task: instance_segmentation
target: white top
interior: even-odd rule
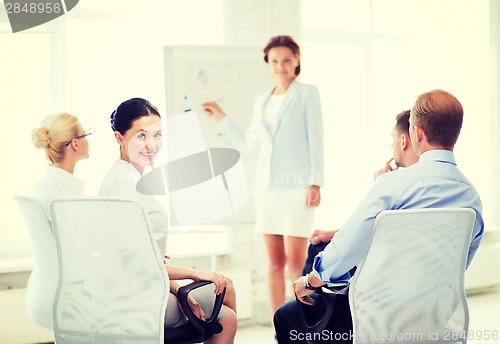
[[[53,236],[48,234],[41,227],[31,232],[35,251],[43,255],[43,259],[39,258],[36,262],[27,284],[27,297],[28,311],[31,319],[37,324],[45,328],[53,330],[52,308],[58,279],[58,267],[56,253],[56,245]],[[53,199],[67,197],[78,197],[83,195],[84,186],[84,182],[65,170],[51,165],[48,165],[43,176],[35,182],[33,189],[33,197],[39,201],[43,209],[45,217],[51,222],[50,205]],[[52,232],[52,227],[49,223],[49,227]]]
[[[33,190],[33,197],[37,199],[41,204],[48,220],[51,221],[50,209],[50,205],[53,199],[58,198],[83,196],[84,190],[84,182],[65,170],[51,165],[48,165],[45,174],[35,182]]]
[[[263,110],[263,114],[264,122],[271,136],[275,136],[274,135],[276,129],[278,114],[283,102],[286,93],[278,95],[271,95],[268,99],[265,105]]]
[[[324,177],[324,153],[321,102],[318,90],[315,86],[303,84],[294,79],[285,94],[277,115],[274,135],[270,134],[264,118],[264,107],[272,95],[273,87],[256,98],[253,117],[246,132],[241,131],[229,115],[220,120],[217,129],[242,155],[250,154],[259,147],[259,154],[256,167],[252,173],[255,179],[254,184],[256,190],[265,190],[272,187],[294,189],[302,189],[314,185],[322,186]]]
[[[168,225],[168,217],[164,208],[154,196],[139,193],[136,189],[136,184],[141,178],[140,173],[129,163],[123,160],[118,160],[111,168],[102,183],[99,194],[103,196],[112,196],[129,198],[142,202],[148,212],[154,235],[161,253],[164,253],[166,249],[166,241]]]

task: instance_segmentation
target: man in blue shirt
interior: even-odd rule
[[[314,258],[312,273],[301,277],[293,283],[297,298],[305,304],[314,305],[315,301],[311,296],[313,289],[326,285],[330,286],[339,281],[349,277],[348,271],[362,261],[368,249],[375,217],[383,210],[426,208],[457,207],[471,208],[475,210],[476,216],[467,262],[468,267],[478,247],[484,231],[481,200],[475,189],[459,170],[456,165],[453,150],[461,129],[463,118],[463,108],[459,101],[450,93],[440,90],[434,90],[418,96],[410,115],[410,134],[413,150],[421,157],[417,163],[409,167],[381,175],[354,212],[348,219],[324,250]],[[275,312],[274,321],[278,343],[300,343],[303,337],[296,335],[304,330],[298,314],[297,303],[293,301],[284,305]],[[347,296],[339,299],[327,329],[337,333],[352,333],[352,324]]]
[[[404,110],[395,117],[396,123],[391,133],[392,141],[391,147],[393,152],[392,158],[387,161],[383,168],[374,173],[375,182],[382,174],[399,169],[401,167],[409,167],[418,161],[419,157],[414,151],[411,143],[409,131],[409,124],[410,110]],[[312,270],[312,264],[316,255],[323,250],[333,237],[339,230],[339,228],[332,230],[315,229],[309,238],[310,244],[308,248],[308,255],[302,273],[304,276]],[[390,164],[394,163],[395,167]]]

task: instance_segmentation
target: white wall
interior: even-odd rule
[[[464,128],[456,149],[459,165],[477,187],[483,199],[487,226],[491,229],[496,223],[497,203],[492,191],[493,165],[498,166],[498,147],[492,147],[492,138],[499,133],[492,120],[491,95],[493,91],[491,73],[489,4],[487,0],[470,1],[460,0],[361,0],[353,2],[326,0],[289,1],[285,0],[149,0],[138,3],[128,0],[85,0],[69,13],[53,22],[23,33],[11,34],[4,13],[0,16],[0,110],[4,123],[0,137],[2,163],[0,171],[0,268],[6,257],[18,257],[30,252],[29,237],[11,194],[31,192],[31,186],[46,164],[42,151],[35,150],[30,141],[30,131],[47,115],[66,110],[80,117],[86,131],[90,131],[91,158],[77,165],[76,175],[87,181],[87,192],[95,195],[105,172],[118,155],[109,124],[109,114],[123,100],[137,95],[149,99],[165,114],[165,96],[162,46],[176,44],[216,44],[263,45],[271,35],[284,33],[298,37],[302,47],[302,80],[318,85],[323,100],[326,135],[327,186],[323,193],[324,200],[318,211],[317,224],[322,227],[339,227],[372,182],[372,174],[390,155],[390,132],[396,114],[412,105],[416,96],[426,90],[439,87],[453,92],[465,106]],[[263,248],[257,239],[252,245],[254,258],[258,256],[258,264],[247,263],[244,268],[259,270],[253,275],[263,279]],[[252,234],[245,228],[245,239]],[[235,262],[246,262],[240,256]]]
[[[489,2],[484,0],[474,2],[446,0],[411,0],[407,1],[387,0],[346,2],[344,1],[303,1],[302,33],[304,46],[303,79],[319,85],[323,101],[326,133],[327,161],[325,201],[319,210],[318,225],[339,227],[373,181],[373,172],[392,156],[390,134],[396,115],[403,110],[410,109],[419,94],[435,88],[441,88],[454,94],[463,104],[465,113],[463,129],[455,150],[459,166],[477,188],[483,200],[485,221],[489,230],[497,226],[495,203],[492,192],[493,174],[493,161],[498,159],[496,152],[492,151],[492,134],[499,128],[492,128]],[[323,10],[319,13],[314,6],[320,6]]]
[[[45,25],[23,32],[12,34],[7,24],[0,25],[0,62],[0,111],[6,124],[0,139],[0,144],[3,148],[0,175],[0,199],[2,214],[10,214],[0,217],[0,261],[3,255],[11,255],[13,251],[29,248],[28,234],[11,194],[21,193],[31,194],[32,185],[47,164],[43,152],[36,150],[31,142],[31,130],[37,126],[44,117],[62,111],[70,112],[79,117],[85,130],[93,134],[89,137],[91,158],[78,164],[74,174],[86,181],[87,194],[96,194],[103,176],[119,154],[109,124],[109,116],[120,102],[131,97],[142,97],[149,100],[158,107],[161,113],[165,114],[165,98],[163,62],[163,46],[175,44],[223,44],[223,0],[201,0],[179,1],[148,0],[139,6],[137,2],[116,0],[87,0],[81,2],[69,13]],[[0,22],[6,20],[5,14],[1,13]],[[0,5],[0,12],[4,12],[4,7]]]

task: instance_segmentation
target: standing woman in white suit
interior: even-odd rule
[[[306,257],[307,241],[312,229],[315,209],[320,203],[320,188],[323,184],[323,129],[320,96],[316,86],[299,83],[296,79],[300,72],[300,48],[291,36],[274,36],[263,49],[265,62],[268,63],[275,86],[258,96],[255,102],[254,114],[247,133],[242,132],[214,101],[202,104],[208,113],[220,119],[217,130],[243,154],[249,154],[260,145],[260,152],[255,173],[256,215],[256,233],[263,233],[269,259],[268,281],[272,313],[285,302],[285,268],[287,264],[292,282],[301,276],[301,271]]]

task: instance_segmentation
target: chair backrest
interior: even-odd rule
[[[55,338],[56,344],[77,343],[112,343],[131,344],[164,343],[164,317],[169,291],[168,276],[156,243],[150,234],[152,230],[146,213],[141,204],[130,199],[102,198],[87,198],[54,200],[51,206],[51,211],[59,261],[59,280],[54,305],[53,315]]]
[[[41,205],[38,200],[29,197],[21,196],[14,196],[20,208],[27,225],[34,250],[34,266],[29,278],[27,286],[27,296],[28,312],[30,317],[33,322],[47,329],[52,329],[52,311],[54,296],[57,287],[58,275],[58,267],[55,241],[50,223],[47,219]]]
[[[354,343],[441,343],[447,335],[450,340],[468,333],[469,314],[464,287],[464,272],[476,213],[472,209],[454,208],[436,209],[393,210],[381,212],[376,218],[373,231],[373,237],[365,260],[359,265],[350,287],[349,296],[354,332]],[[457,342],[466,342],[466,338],[458,338]]]

